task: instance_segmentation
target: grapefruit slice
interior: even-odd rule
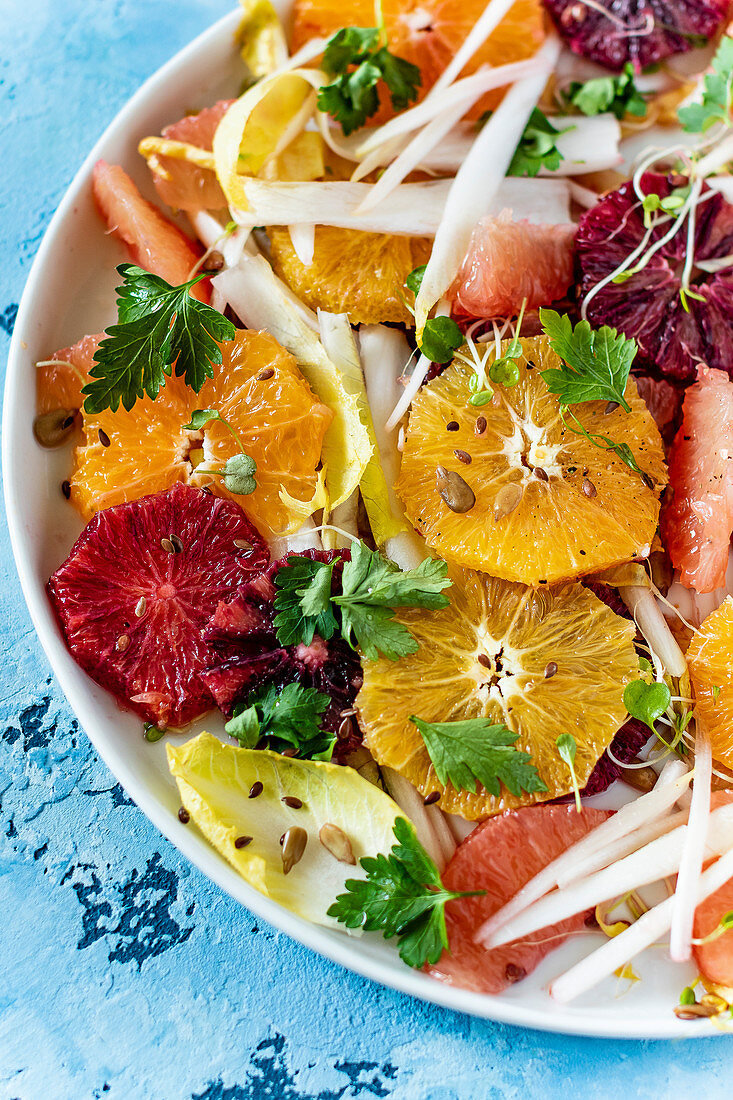
[[[482,218],[474,229],[466,258],[449,294],[455,314],[484,318],[509,318],[517,316],[526,298],[525,308],[530,311],[549,304],[565,295],[574,278],[573,242],[575,229],[572,225],[534,225],[525,220],[513,222],[509,212],[497,218]]]
[[[477,409],[469,404],[474,369],[459,359],[420,390],[412,404],[397,490],[410,520],[442,558],[506,579],[534,585],[572,578],[648,554],[657,527],[660,490],[667,483],[662,445],[654,421],[630,380],[625,391],[631,413],[619,408],[607,414],[605,402],[593,401],[572,408],[588,432],[602,432],[615,442],[628,445],[656,488],[651,489],[615,455],[563,426],[557,397],[550,393],[539,372],[560,363],[545,337],[523,339],[518,384],[512,388],[496,385],[493,401]],[[474,500],[463,491],[466,500],[451,497],[451,486],[463,480]],[[438,471],[441,467],[453,481],[446,487]]]
[[[608,811],[586,808],[579,814],[573,805],[554,805],[510,811],[483,823],[458,848],[442,877],[445,888],[456,891],[485,890],[485,896],[453,900],[446,905],[446,922],[450,948],[435,965],[428,968],[429,975],[447,984],[482,993],[496,994],[531,973],[546,955],[572,933],[583,930],[586,915],[582,913],[521,939],[488,951],[473,940],[483,922],[493,915],[544,867],[611,815]]]
[[[726,767],[733,768],[733,666],[730,659],[733,649],[733,599],[729,595],[718,608],[707,617],[692,638],[686,656],[696,702],[696,712],[710,738],[714,758]]]
[[[161,199],[174,210],[195,211],[203,209],[217,209],[226,207],[227,203],[214,171],[200,167],[188,160],[159,154],[148,158],[148,163],[157,192]],[[163,129],[162,138],[168,141],[185,143],[206,151],[212,152],[214,134],[220,121],[234,101],[222,100],[212,106],[192,115],[187,116]]]
[[[693,928],[693,958],[703,979],[721,986],[733,987],[733,930],[727,930],[718,935],[710,936],[718,929],[722,917],[733,910],[733,878],[696,907]],[[718,791],[712,793],[711,804],[713,809],[730,803],[733,799],[733,791]],[[706,943],[694,942],[709,939]]]
[[[724,371],[702,368],[695,383],[686,392],[683,404],[683,422],[675,438],[669,457],[670,484],[662,513],[661,532],[666,548],[683,584],[702,593],[724,586],[733,521],[733,383]]]
[[[82,388],[90,381],[89,372],[93,364],[94,356],[101,340],[105,338],[105,333],[85,336],[75,344],[55,352],[51,359],[37,370],[36,381],[37,411],[40,415],[61,408],[77,412],[83,404]]]
[[[447,591],[451,605],[443,610],[400,609],[394,614],[417,639],[419,650],[394,662],[384,659],[363,662],[364,684],[356,701],[366,743],[377,762],[402,773],[424,796],[439,792],[439,808],[475,820],[530,802],[549,800],[572,792],[572,778],[555,745],[559,735],[570,733],[576,740],[575,770],[580,788],[585,786],[596,764],[627,716],[622,697],[626,684],[638,675],[634,623],[619,617],[582,585],[570,584],[537,590],[453,567],[449,572],[454,585]],[[429,723],[481,718],[504,724],[518,735],[514,746],[527,753],[548,790],[514,795],[503,787],[497,797],[480,786],[473,792],[440,783],[412,714]]]
[[[53,575],[46,586],[74,660],[99,684],[148,721],[177,728],[211,708],[213,700],[200,675],[216,655],[202,633],[220,601],[228,598],[269,559],[267,545],[237,505],[188,486],[176,485],[170,490],[98,513],[81,534],[65,563]]]
[[[178,286],[190,279],[190,274],[202,254],[202,250],[151,203],[145,200],[132,180],[122,168],[100,160],[95,166],[93,177],[93,195],[100,212],[107,222],[109,229],[127,245],[132,261],[140,267],[161,277],[173,286]],[[207,303],[211,295],[209,283],[205,280],[194,287],[191,294]]]

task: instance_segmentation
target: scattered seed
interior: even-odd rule
[[[182,540],[176,534],[171,534],[169,538],[172,545],[175,553],[181,553],[184,548]]]
[[[64,480],[61,484],[61,491],[63,495],[67,500],[70,499],[71,491],[71,486],[70,481]]]
[[[236,838],[234,842],[235,849],[240,849],[245,847],[251,843],[254,837],[250,836],[244,836],[244,835]]]
[[[203,271],[220,271],[224,265],[224,258],[221,252],[217,250],[212,250],[202,264],[200,270]]]
[[[74,412],[67,409],[56,409],[36,417],[33,424],[33,432],[38,443],[45,448],[53,448],[62,445],[70,435],[74,426]]]
[[[260,371],[257,376],[257,380],[262,381],[268,380],[273,377],[275,372],[273,368],[268,367]]]
[[[136,605],[134,613],[139,618],[143,616],[146,610],[146,606],[147,602],[145,597],[141,596]]]
[[[486,668],[491,668],[491,660],[486,654],[480,653],[477,658],[479,664]]]
[[[178,818],[181,823],[185,825],[189,823],[190,819],[190,815],[188,811],[185,807],[181,806],[178,811]]]
[[[459,449],[455,449],[453,453],[458,460],[464,464],[470,465],[472,461],[472,457],[464,450]]]
[[[118,652],[124,652],[128,648],[130,641],[129,635],[125,634],[121,634],[116,641],[116,647],[115,647]]]
[[[645,472],[641,474],[641,478],[646,487],[652,490],[655,488],[655,482],[653,478]]]
[[[594,484],[585,476],[582,483],[582,492],[589,498],[594,498],[597,494],[597,490]]]
[[[505,976],[508,981],[513,983],[521,980],[525,977],[527,972],[525,968],[513,963],[508,963],[505,969]]]
[[[253,548],[251,543],[247,540],[243,539],[234,539],[234,546],[239,549],[244,550],[250,550]]]
[[[647,793],[654,789],[658,778],[657,774],[653,768],[649,767],[641,768],[631,767],[623,769],[622,778],[626,784],[643,793]]]
[[[472,490],[465,480],[456,472],[447,470],[439,465],[436,469],[436,485],[439,494],[450,510],[456,513],[467,513],[475,504],[476,498]]]
[[[688,1005],[675,1005],[673,1011],[678,1018],[685,1021],[694,1019],[707,1018],[718,1015],[720,1010],[716,1007],[699,1003]]]
[[[580,24],[584,22],[588,13],[586,5],[582,3],[575,3],[564,10],[560,18],[560,21],[563,27],[568,28],[575,24]]]
[[[480,436],[484,434],[487,428],[487,419],[483,416],[479,416],[476,421],[475,428],[475,435]]]
[[[558,671],[558,666],[556,662],[550,661],[546,666],[544,673],[544,678],[549,679],[553,677]]]
[[[426,796],[423,801],[423,806],[429,806],[435,804],[439,800],[440,796],[440,791],[433,791]]]
[[[109,436],[102,428],[98,428],[98,437],[100,442],[105,448],[110,446],[111,442]]]
[[[341,717],[355,716],[357,713],[356,707],[352,707],[343,709],[340,713]]]
[[[295,826],[287,830],[283,837],[282,858],[283,868],[283,872],[286,876],[297,863],[301,860],[306,848],[308,837],[307,833],[303,828]]]
[[[325,823],[319,831],[319,839],[321,844],[340,862],[352,865],[357,865],[349,838],[339,827],[331,823]]]
[[[446,424],[446,430],[452,432],[459,430],[459,423],[453,420]]]
[[[284,804],[290,808],[294,809],[298,809],[302,808],[303,804],[302,800],[294,796],[284,796],[281,800]]]
[[[161,539],[160,546],[166,553],[175,554],[175,548],[171,540],[165,537]]]
[[[494,517],[495,521],[505,517],[513,512],[518,506],[522,500],[523,492],[521,486],[517,483],[510,483],[503,486],[496,495],[494,502]]]
[[[341,721],[338,727],[336,734],[337,739],[343,741],[348,740],[353,731],[353,725],[351,715],[346,715]]]
[[[256,781],[251,787],[249,791],[248,798],[256,798],[262,793],[263,789],[263,785],[260,781]]]
[[[536,477],[543,482],[548,482],[549,478],[547,472],[541,467],[538,466],[534,468],[534,472]]]
[[[606,406],[604,411],[606,415],[608,415],[616,411],[620,407],[619,402],[609,400]]]
[[[290,747],[282,751],[281,755],[285,757],[292,758],[298,756],[298,749],[295,747]]]
[[[166,727],[151,722],[144,725],[144,738],[150,743],[154,743],[160,740],[164,735],[166,731]]]

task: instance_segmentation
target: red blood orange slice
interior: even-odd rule
[[[460,845],[442,877],[445,886],[453,891],[486,890],[485,895],[448,902],[446,920],[451,953],[444,952],[437,964],[428,968],[430,975],[447,984],[478,992],[496,994],[527,975],[569,934],[583,928],[586,914],[580,914],[519,940],[488,951],[473,940],[478,928],[545,866],[609,816],[609,811],[586,808],[578,815],[574,805],[545,805],[510,811],[485,821]]]
[[[696,383],[687,390],[683,405],[683,422],[675,438],[669,457],[670,484],[662,513],[661,524],[662,537],[673,564],[679,570],[682,583],[704,594],[724,585],[733,521],[733,383],[724,371],[702,369]]]
[[[212,707],[213,699],[200,674],[217,657],[202,633],[220,601],[230,598],[247,579],[268,561],[267,546],[236,503],[191,487],[178,484],[169,490],[97,513],[76,542],[66,562],[52,575],[47,589],[72,655],[92,678],[149,721],[179,727]]]

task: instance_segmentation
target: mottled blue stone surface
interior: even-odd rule
[[[727,1097],[733,1050],[729,1039],[694,1043],[616,1043],[557,1037],[477,1021],[419,1003],[355,977],[298,946],[239,907],[181,859],[119,788],[77,726],[40,650],[24,607],[3,526],[0,536],[3,659],[0,674],[0,1100],[100,1100],[348,1100],[355,1097],[407,1100],[498,1100],[515,1097]],[[23,283],[49,218],[90,145],[141,81],[187,41],[229,8],[226,0],[0,0],[0,248],[0,364],[4,364]]]

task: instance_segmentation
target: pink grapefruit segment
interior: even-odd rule
[[[578,815],[574,805],[555,805],[529,807],[490,818],[476,828],[458,848],[442,877],[446,888],[456,891],[485,890],[486,895],[449,902],[446,908],[446,920],[451,954],[446,951],[436,965],[427,968],[431,976],[450,985],[482,993],[496,994],[532,972],[542,959],[571,933],[584,928],[585,914],[580,914],[536,933],[531,936],[488,951],[473,939],[482,924],[496,912],[545,866],[610,815],[608,811],[586,808]]]
[[[149,165],[157,191],[161,199],[175,210],[192,211],[227,207],[226,200],[214,172],[196,165],[184,159],[159,155]],[[219,123],[233,101],[221,100],[212,106],[192,115],[187,116],[163,129],[162,137],[169,140],[185,143],[206,151],[212,151],[214,135]]]
[[[702,593],[710,592],[724,585],[733,520],[733,383],[725,371],[704,368],[699,371],[698,381],[687,390],[683,404],[683,420],[669,455],[670,484],[662,513],[661,528],[664,543],[683,584]]]
[[[76,344],[59,350],[52,355],[47,365],[38,368],[36,378],[37,412],[41,414],[62,408],[72,411],[80,409],[83,402],[82,387],[89,382],[89,371],[93,364],[94,355],[105,333],[83,336]]]

